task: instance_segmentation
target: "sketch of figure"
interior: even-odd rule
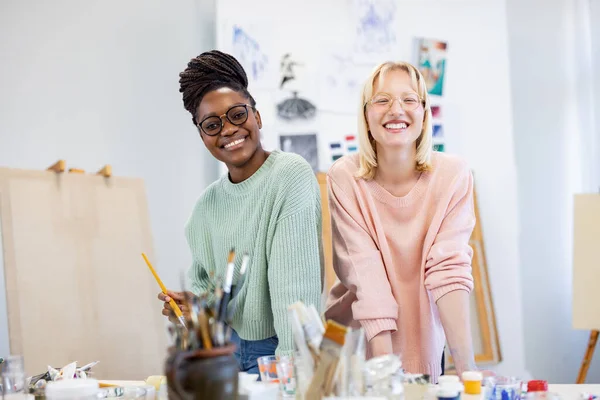
[[[382,53],[390,51],[396,40],[394,32],[396,6],[394,2],[389,0],[384,1],[362,0],[355,0],[357,14],[356,26],[357,32],[356,45],[358,52],[369,53]]]
[[[233,54],[248,73],[249,77],[251,81],[256,81],[263,78],[268,62],[268,58],[263,52],[258,42],[250,36],[241,28],[237,26],[233,26],[232,51]]]
[[[316,110],[316,106],[306,99],[299,97],[298,90],[300,86],[295,68],[303,64],[292,59],[291,53],[287,53],[282,57],[280,66],[281,72],[280,89],[292,92],[292,97],[282,100],[277,106],[277,112],[279,117],[286,120],[303,119],[309,119],[315,116]],[[290,89],[290,81],[295,81]]]
[[[290,53],[286,53],[283,57],[281,61],[281,65],[280,67],[282,76],[280,84],[280,89],[284,88],[283,87],[288,81],[296,79],[296,76],[293,70],[295,66],[301,65],[301,64],[292,60]]]

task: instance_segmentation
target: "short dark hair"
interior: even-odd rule
[[[256,105],[255,100],[247,90],[248,80],[246,73],[242,66],[235,57],[217,50],[213,50],[203,53],[191,60],[185,70],[179,74],[180,92],[183,93],[183,101],[185,109],[191,113],[194,125],[197,125],[196,114],[199,104],[206,93],[223,87],[227,87],[231,89],[239,92],[245,96],[253,107]]]

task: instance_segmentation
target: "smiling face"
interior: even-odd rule
[[[372,97],[366,106],[365,113],[368,128],[375,141],[381,146],[387,147],[399,147],[416,146],[416,142],[423,130],[425,110],[416,89],[412,84],[410,75],[406,71],[399,69],[390,70],[384,75],[377,78],[374,84]]]
[[[251,107],[250,101],[244,94],[229,88],[224,87],[206,93],[197,109],[196,120],[203,128],[199,128],[201,137],[208,151],[217,159],[223,162],[229,167],[243,168],[261,148],[260,137],[260,129],[262,125],[260,114]],[[216,118],[207,119],[207,117],[221,117],[221,122]],[[213,136],[221,126],[223,124],[221,131]],[[244,122],[245,114],[247,111],[247,118]]]

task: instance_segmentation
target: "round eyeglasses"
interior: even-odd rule
[[[370,104],[375,110],[382,111],[388,111],[392,106],[394,100],[398,100],[403,110],[408,111],[412,111],[418,108],[420,104],[425,105],[425,103],[417,94],[411,93],[406,93],[399,97],[395,97],[387,93],[378,93],[365,103],[365,107]]]
[[[254,110],[253,106],[246,104],[241,105],[235,105],[228,109],[227,112],[220,116],[209,116],[202,120],[198,125],[205,134],[209,136],[216,136],[221,132],[224,125],[223,117],[227,118],[230,123],[236,126],[240,126],[246,122],[248,118],[248,107]]]

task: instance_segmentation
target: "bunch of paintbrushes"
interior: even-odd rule
[[[214,286],[214,291],[210,293],[204,293],[199,296],[189,296],[185,300],[185,306],[189,312],[184,315],[178,305],[172,300],[170,304],[178,319],[179,323],[168,327],[173,339],[175,348],[186,351],[200,349],[208,350],[226,345],[230,343],[231,330],[230,325],[238,302],[234,302],[230,308],[229,303],[235,299],[243,285],[249,262],[249,256],[244,253],[237,282],[233,282],[235,266],[235,252],[232,248],[229,254],[224,279],[219,278]],[[145,260],[165,294],[168,292],[145,255],[143,255]],[[188,293],[184,279],[182,279],[182,289],[184,293]]]
[[[296,349],[296,355],[295,359],[297,376],[298,388],[302,398],[308,400],[319,399],[329,396],[359,396],[364,394],[363,381],[363,368],[365,360],[365,338],[363,329],[355,330],[332,321],[323,322],[314,306],[306,307],[301,301],[288,306],[288,314],[292,327]]]

